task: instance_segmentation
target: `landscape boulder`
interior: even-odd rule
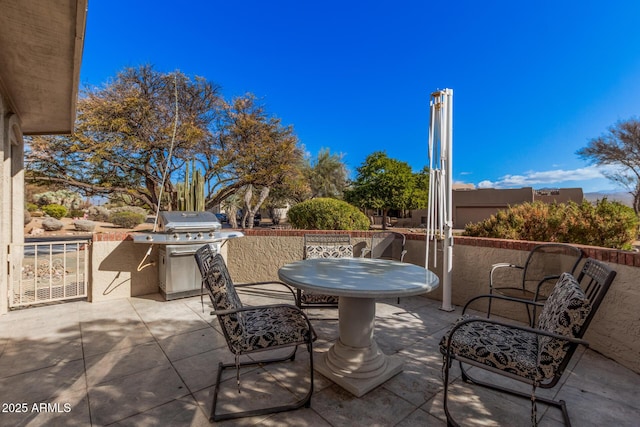
[[[87,232],[93,232],[96,226],[96,222],[89,220],[77,220],[73,222],[76,231]]]
[[[62,229],[64,225],[65,224],[61,221],[51,217],[46,217],[42,222],[42,228],[46,231],[57,231]]]

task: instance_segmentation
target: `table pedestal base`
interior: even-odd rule
[[[375,298],[361,298],[339,297],[339,331],[340,337],[332,347],[326,353],[321,356],[316,364],[316,369],[321,373],[356,396],[360,397],[402,371],[402,360],[398,357],[385,355],[379,348],[374,338],[375,312]]]
[[[360,397],[382,384],[402,371],[403,365],[403,360],[397,356],[388,356],[378,351],[380,356],[376,362],[372,363],[366,363],[358,369],[351,372],[347,371],[343,368],[337,370],[332,360],[335,347],[346,347],[338,341],[328,352],[323,354],[314,361],[314,368],[323,375],[357,397]],[[381,362],[381,364],[372,371],[368,369]],[[368,374],[375,372],[373,376]],[[358,351],[354,351],[355,356]]]

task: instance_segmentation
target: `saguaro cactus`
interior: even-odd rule
[[[189,164],[188,162],[186,166],[184,182],[176,184],[177,190],[177,202],[178,210],[183,211],[205,211],[204,179],[200,170],[195,167],[195,161],[192,161],[191,174]]]

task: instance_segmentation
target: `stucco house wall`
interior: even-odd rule
[[[87,0],[27,1],[7,0],[2,2],[0,17],[0,151],[2,161],[0,170],[0,316],[8,311],[9,284],[13,273],[8,265],[11,257],[22,257],[21,251],[10,252],[12,244],[22,244],[24,240],[24,146],[23,135],[71,133],[74,125],[76,104],[87,12]]]
[[[9,257],[22,256],[15,252],[9,253],[7,249],[14,243],[22,243],[24,239],[24,147],[21,127],[17,116],[9,110],[5,97],[0,94],[0,153],[2,161],[0,165],[0,245],[4,249],[0,251],[0,275],[2,279],[0,286],[0,313],[6,313],[8,309],[9,282],[13,272],[9,271]]]

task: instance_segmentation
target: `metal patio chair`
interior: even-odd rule
[[[349,258],[353,257],[353,247],[351,243],[350,235],[344,234],[304,234],[304,259],[327,258]],[[297,289],[297,296],[296,302],[299,308],[337,308],[339,297],[314,293]]]
[[[497,294],[509,297],[534,301],[544,301],[562,273],[568,272],[573,274],[583,256],[582,250],[572,245],[560,243],[546,243],[535,246],[529,253],[524,264],[520,265],[509,263],[500,263],[492,265],[490,273],[489,288],[489,294]],[[518,269],[521,276],[517,283],[510,282],[504,284],[504,273],[510,273]],[[537,306],[525,307],[530,326],[534,326]],[[488,314],[490,317],[492,301],[491,298],[488,303]]]
[[[276,304],[244,307],[236,291],[236,287],[247,287],[266,284],[266,282],[238,285],[234,285],[221,255],[215,254],[209,245],[203,245],[195,255],[198,266],[203,268],[203,283],[213,306],[213,312],[217,317],[229,349],[235,355],[235,363],[226,363],[219,362],[214,389],[210,421],[216,421],[267,414],[297,409],[303,406],[310,407],[314,379],[313,370],[313,341],[317,338],[309,320],[303,311],[291,304]],[[235,367],[238,392],[240,394],[240,369],[247,366],[260,366],[275,362],[294,361],[297,349],[301,345],[306,347],[309,354],[309,365],[308,390],[302,398],[290,404],[221,414],[215,414],[223,369]],[[287,355],[274,358],[256,358],[255,354],[288,347],[292,349]],[[250,360],[239,362],[242,355],[252,355]],[[293,290],[289,288],[290,293],[295,297]]]
[[[443,355],[444,385],[444,408],[448,425],[457,426],[448,408],[449,370],[454,359],[459,361],[463,381],[531,400],[531,425],[537,425],[537,401],[561,409],[565,425],[570,426],[570,420],[565,401],[536,397],[536,388],[552,388],[557,384],[579,344],[588,345],[583,337],[616,275],[615,271],[598,261],[587,258],[577,279],[570,273],[563,273],[545,303],[496,295],[482,295],[471,299],[465,306],[463,312],[474,302],[485,298],[506,300],[522,304],[543,307],[535,328],[482,317],[463,315],[440,341],[440,350]],[[469,365],[532,385],[531,394],[476,379],[470,376],[464,365]]]
[[[406,239],[404,234],[390,231],[379,232],[373,233],[371,240],[371,247],[362,249],[361,257],[369,256],[371,258],[395,260],[402,262],[404,261],[404,257],[407,252],[405,248]]]

